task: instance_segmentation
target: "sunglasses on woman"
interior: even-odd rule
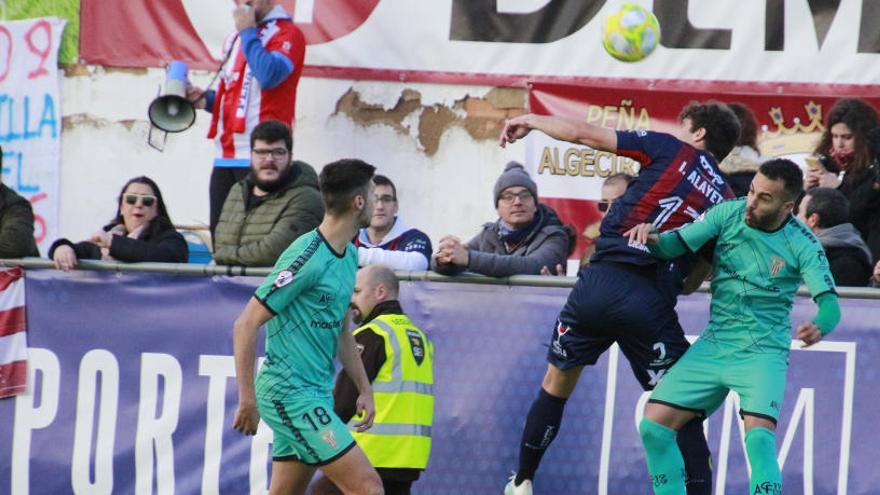
[[[597,207],[599,211],[604,213],[607,212],[613,202],[613,200],[599,200],[597,203]]]
[[[126,204],[134,206],[138,203],[139,198],[141,205],[148,208],[153,206],[155,203],[157,198],[152,195],[147,195],[127,194],[123,196]]]

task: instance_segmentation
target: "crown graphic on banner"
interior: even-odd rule
[[[771,107],[768,113],[773,122],[774,129],[767,125],[762,126],[759,146],[762,154],[774,157],[800,153],[811,153],[825,127],[822,121],[822,105],[811,101],[804,105],[808,120],[805,125],[799,116],[792,118],[790,125],[786,120],[784,112],[781,107]]]

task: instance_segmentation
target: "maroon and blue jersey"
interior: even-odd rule
[[[669,134],[641,131],[617,131],[617,155],[631,158],[641,163],[639,175],[628,187],[623,196],[615,200],[601,224],[600,235],[596,242],[596,251],[590,262],[611,261],[642,265],[654,264],[658,262],[642,244],[630,245],[623,234],[640,223],[651,223],[661,232],[673,229],[696,220],[704,211],[726,199],[734,198],[734,194],[722,175],[713,156],[707,152],[699,150]]]

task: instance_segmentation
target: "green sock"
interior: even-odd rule
[[[746,451],[751,468],[750,495],[778,495],[782,493],[782,479],[776,456],[776,447],[775,434],[767,428],[761,427],[754,427],[745,434]]]
[[[655,495],[682,495],[686,493],[684,461],[676,441],[676,431],[644,418],[639,425],[640,434],[645,448],[648,468]]]

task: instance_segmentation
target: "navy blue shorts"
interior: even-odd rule
[[[674,309],[676,289],[673,280],[675,274],[667,272],[666,265],[643,267],[606,261],[595,263],[579,272],[578,280],[558,318],[554,328],[548,356],[549,363],[562,370],[585,365],[593,365],[604,352],[616,341],[629,361],[635,376],[645,390],[653,389],[665,372],[682,356],[689,346]]]

